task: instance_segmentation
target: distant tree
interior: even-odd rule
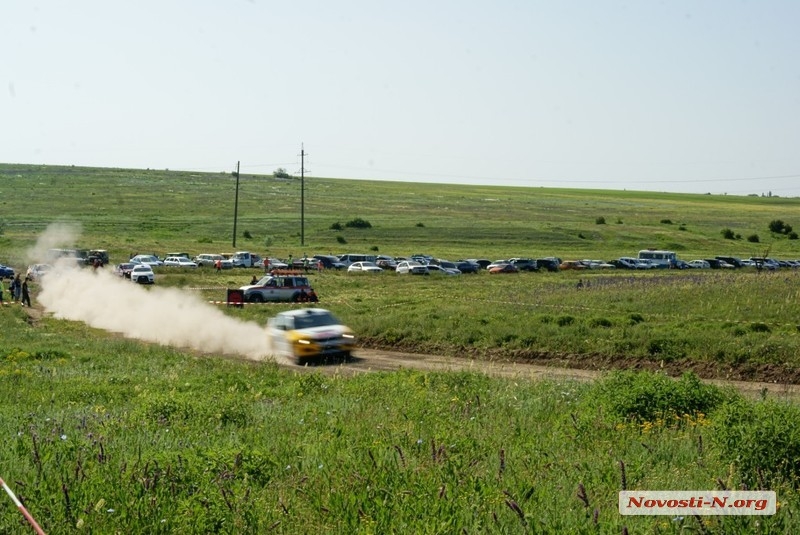
[[[781,220],[777,219],[770,222],[768,226],[769,230],[774,233],[787,234],[787,235],[793,231],[792,226],[785,223]]]
[[[793,240],[797,240],[798,238],[798,233],[793,231],[788,234],[788,239]]]
[[[347,243],[346,239],[342,236],[337,236],[337,242],[341,244],[345,244]]]
[[[756,234],[752,234],[747,237],[747,241],[753,243],[759,243],[760,241],[760,239],[758,235]]]
[[[330,227],[331,230],[335,230],[339,231],[343,229],[343,227],[341,223],[339,222],[334,222]]]
[[[349,221],[344,225],[349,228],[370,228],[373,226],[369,222],[361,218],[356,218]]]
[[[278,178],[287,179],[292,178],[290,174],[287,172],[285,168],[279,167],[273,173],[273,177]]]
[[[252,239],[252,234],[247,230],[245,230],[243,234],[243,237],[246,239]]]
[[[378,246],[373,246],[369,248],[371,249],[369,250],[376,252],[380,251]]]
[[[729,228],[726,228],[722,229],[721,233],[724,239],[728,239],[731,240],[735,239],[735,234],[733,230]]]
[[[421,228],[422,228],[426,225],[423,224],[425,223],[419,222],[414,226]]]
[[[672,224],[672,223],[671,219],[661,219],[660,222],[662,224]]]
[[[598,217],[597,217],[595,222],[599,225],[602,225],[606,224],[606,221],[604,217],[602,216]]]

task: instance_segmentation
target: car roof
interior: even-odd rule
[[[332,314],[332,312],[326,309],[318,308],[301,308],[303,309],[298,309],[281,312],[280,311],[279,315],[292,317],[313,315],[328,314]]]

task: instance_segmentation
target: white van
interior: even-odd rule
[[[342,263],[349,267],[351,263],[358,262],[366,262],[364,261],[375,262],[376,260],[376,255],[352,254],[342,254],[339,258]]]

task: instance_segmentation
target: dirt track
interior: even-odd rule
[[[543,379],[589,381],[601,376],[604,371],[544,366],[517,362],[482,361],[471,359],[432,355],[426,355],[370,349],[359,349],[352,358],[344,362],[340,361],[303,367],[292,366],[297,370],[310,371],[351,376],[363,373],[409,369],[428,371],[468,371],[484,373],[491,376],[536,380]],[[786,399],[800,399],[800,385],[726,380],[705,380],[709,383],[732,386],[744,394],[753,397],[761,396],[765,389],[768,397]]]
[[[535,380],[541,379],[591,381],[601,376],[605,371],[566,367],[537,365],[524,362],[489,360],[412,353],[362,348],[346,361],[323,363],[302,367],[286,362],[279,362],[280,366],[303,372],[311,371],[349,376],[365,373],[411,369],[425,371],[467,371],[484,373],[491,376]],[[723,379],[704,379],[709,383],[732,386],[747,396],[758,397],[765,393],[771,398],[800,400],[800,385],[771,382],[754,382]],[[37,307],[25,308],[30,320],[33,324],[40,319],[42,312]]]

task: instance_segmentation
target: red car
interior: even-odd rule
[[[509,264],[503,264],[491,267],[488,271],[490,274],[507,273],[519,273],[519,269],[512,264],[508,263]]]

